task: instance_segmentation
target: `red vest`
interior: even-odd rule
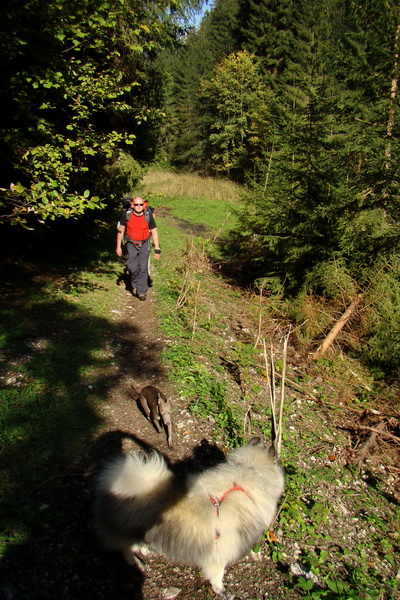
[[[126,224],[126,234],[130,240],[138,242],[145,241],[150,237],[150,233],[149,226],[144,216],[145,215],[135,216],[132,212]]]

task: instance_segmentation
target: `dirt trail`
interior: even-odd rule
[[[189,411],[185,400],[176,395],[172,384],[168,382],[167,374],[161,362],[160,354],[170,341],[159,329],[154,306],[157,301],[157,291],[154,287],[149,289],[147,299],[144,303],[134,297],[121,284],[119,306],[112,311],[112,318],[115,322],[119,331],[119,338],[116,342],[120,376],[118,386],[113,388],[109,395],[109,399],[102,407],[101,415],[105,422],[105,430],[111,430],[117,428],[129,432],[174,460],[180,459],[204,438],[209,438],[213,430],[207,424],[196,419]],[[135,398],[137,393],[147,385],[154,385],[162,390],[172,403],[173,409],[173,426],[174,450],[169,450],[165,435],[157,433],[155,427],[147,420],[138,407]],[[127,439],[124,444],[124,450],[134,449],[131,442]],[[132,336],[132,325],[136,333]]]
[[[188,409],[187,400],[176,395],[159,358],[160,352],[171,341],[159,331],[154,307],[157,300],[157,290],[155,286],[149,290],[146,302],[141,302],[130,294],[123,284],[120,288],[120,303],[112,312],[112,318],[118,324],[120,334],[117,342],[119,359],[120,377],[118,386],[114,387],[102,409],[101,415],[104,420],[103,434],[107,440],[118,440],[118,444],[110,447],[110,453],[140,449],[142,443],[151,446],[167,456],[174,462],[189,459],[200,443],[205,439],[213,445],[213,422],[196,418]],[[155,556],[147,559],[146,576],[143,580],[132,568],[131,581],[127,580],[125,590],[120,598],[128,598],[133,585],[137,599],[156,600],[176,597],[180,600],[208,600],[213,597],[211,589],[197,569],[169,563],[161,557]],[[279,581],[280,575],[266,556],[261,552],[249,555],[227,569],[226,583],[237,598],[266,598],[270,590],[280,586]],[[165,435],[157,433],[141,412],[133,398],[135,394],[133,388],[139,390],[148,384],[157,385],[173,402],[173,451],[169,450]],[[133,338],[127,331],[126,323],[134,324],[136,332]],[[208,460],[203,454],[198,460]],[[103,454],[108,454],[105,446]],[[113,557],[113,561],[122,559]]]

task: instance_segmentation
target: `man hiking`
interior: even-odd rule
[[[155,257],[158,261],[161,253],[156,223],[151,212],[144,209],[145,201],[140,197],[136,197],[131,200],[130,209],[123,212],[121,216],[117,234],[117,239],[116,252],[118,256],[122,256],[122,242],[126,242],[128,255],[127,266],[131,278],[132,294],[137,297],[142,301],[146,300],[146,296],[148,289],[148,267],[152,236],[155,248]]]

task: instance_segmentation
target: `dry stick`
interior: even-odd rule
[[[364,461],[369,451],[369,450],[375,441],[378,434],[377,431],[373,431],[366,442],[363,444],[359,450],[358,455],[358,460],[361,464]],[[381,433],[385,426],[385,422],[382,421],[382,422],[378,424],[377,428]]]
[[[283,353],[282,379],[281,386],[281,397],[280,406],[279,425],[277,447],[277,453],[279,457],[281,453],[282,437],[282,427],[283,411],[285,391],[285,379],[286,373],[287,355],[287,351],[288,341],[291,333],[290,329],[284,340]]]
[[[354,312],[362,297],[362,294],[358,294],[351,304],[335,324],[321,345],[314,354],[314,358],[317,359],[321,357],[327,350],[339,333]]]
[[[217,238],[223,229],[226,222],[230,216],[232,212],[228,212],[223,222],[222,223],[220,228],[215,235],[210,244],[209,248],[209,252],[210,250],[214,244]]]
[[[188,282],[189,273],[190,272],[186,271],[181,289],[180,294],[176,302],[176,308],[180,308],[183,305],[191,286],[191,282]]]
[[[264,349],[264,356],[266,368],[266,372],[269,386],[270,398],[271,409],[272,417],[272,428],[273,428],[271,436],[273,445],[279,457],[279,454],[277,444],[277,439],[279,441],[279,430],[277,425],[276,412],[276,401],[275,378],[275,370],[274,357],[273,346],[271,342],[270,354],[271,352],[271,374],[269,374],[269,367],[266,348],[265,340],[263,341]]]
[[[251,432],[251,415],[252,405],[249,405],[245,414],[244,419],[243,431],[244,435],[245,436],[249,437],[249,433]]]
[[[51,476],[44,481],[39,484],[33,489],[31,490],[18,501],[20,502],[24,502],[37,491],[41,488],[46,485],[50,482],[56,479],[59,479],[73,477],[81,477],[85,478],[91,475],[91,473],[86,473],[70,473]]]
[[[311,399],[316,401],[320,401],[320,399],[312,395],[312,394],[305,390],[298,384],[286,378],[286,382],[288,386],[292,387],[296,390],[300,392]],[[256,365],[263,370],[264,366],[260,364]],[[330,406],[336,406],[333,404],[329,404],[325,402],[321,402]],[[282,378],[282,376],[279,372],[275,374],[279,377]],[[357,412],[364,412],[364,410],[358,409],[357,408]]]
[[[181,290],[180,295],[176,302],[176,308],[181,308],[184,304],[189,294],[192,283],[188,283],[183,290],[183,287]]]
[[[375,432],[379,435],[390,438],[391,439],[397,443],[400,444],[400,439],[399,437],[389,433],[390,432],[382,431],[378,430],[380,429],[364,426],[358,426],[355,428]]]
[[[274,352],[272,341],[271,344],[270,350],[271,356],[271,373],[270,382],[272,395],[274,410],[274,417],[275,427],[276,425],[276,399],[275,378],[275,373]],[[276,434],[276,430],[275,428],[275,432]]]
[[[196,328],[197,310],[198,305],[198,301],[200,286],[201,281],[198,281],[198,282],[195,294],[195,301],[194,312],[193,321],[192,336],[192,340],[194,337],[195,332]]]
[[[271,407],[273,419],[273,423],[274,429],[273,438],[274,446],[276,443],[277,428],[276,417],[276,401],[275,378],[275,371],[274,356],[272,342],[271,343],[270,353],[271,355],[271,371],[269,379],[270,392],[271,402]]]
[[[270,530],[268,531],[273,531],[275,523],[276,523],[280,514],[285,506],[286,500],[287,500],[287,496],[286,494],[280,502],[280,507],[275,516],[273,520],[268,529]]]
[[[336,404],[332,402],[327,402],[315,396],[308,391],[304,390],[301,386],[290,379],[286,378],[286,383],[289,387],[293,387],[297,391],[298,391],[312,400],[324,405],[333,408],[338,408],[348,410],[360,414],[366,413],[371,414],[377,416],[393,418],[398,419],[398,415],[389,414],[378,411],[374,409],[366,409],[368,408],[359,409],[352,407],[348,405],[344,405]],[[260,364],[256,365],[261,369],[264,369],[264,366]],[[281,378],[283,376],[279,373],[276,373],[276,376]]]
[[[260,289],[259,313],[258,326],[258,331],[256,340],[254,344],[254,348],[256,348],[259,342],[261,337],[262,319],[262,301],[263,297],[264,281]]]
[[[349,372],[357,379],[360,381],[360,385],[366,389],[370,392],[373,390],[368,385],[363,382],[361,377],[351,369],[349,367]]]

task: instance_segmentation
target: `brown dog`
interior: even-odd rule
[[[157,388],[151,385],[148,385],[141,390],[139,397],[140,404],[146,416],[154,425],[159,434],[162,430],[162,426],[165,427],[167,434],[167,441],[169,449],[173,449],[172,444],[172,410],[170,400]]]

